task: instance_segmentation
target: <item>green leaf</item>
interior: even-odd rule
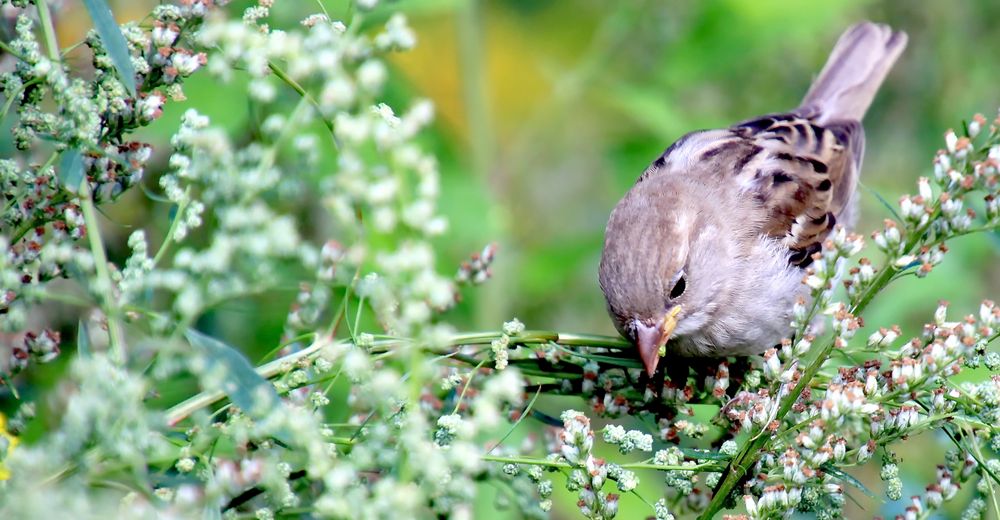
[[[903,220],[892,205],[880,194],[873,189],[867,186],[863,183],[859,182],[859,185],[872,194],[877,198],[880,202],[894,217],[897,221],[902,222]]]
[[[91,353],[88,330],[87,331],[86,321],[80,320],[78,325],[77,346],[78,355],[81,357],[86,358],[90,357]]]
[[[166,197],[157,194],[152,191],[144,184],[140,184],[139,186],[148,199],[158,202],[170,204],[174,204],[174,202]]]
[[[216,339],[189,328],[185,334],[191,345],[206,355],[210,363],[214,363],[224,367],[225,376],[221,389],[229,398],[231,402],[240,408],[249,416],[255,419],[264,419],[268,414],[279,406],[279,396],[270,382],[260,375],[245,357],[236,349]]]
[[[76,149],[67,149],[62,152],[59,165],[58,177],[66,189],[74,193],[78,191],[84,175],[84,171],[82,155],[80,151]]]
[[[573,350],[553,342],[548,343],[571,355],[582,358],[601,363],[605,363],[621,367],[630,368],[642,368],[643,366],[640,360],[635,357],[633,353],[629,353],[624,356],[606,355],[589,353],[582,350]]]
[[[881,498],[870,490],[861,482],[854,477],[838,468],[831,463],[827,462],[820,466],[822,470],[838,479],[843,481],[855,487],[874,500],[881,501]]]
[[[135,73],[125,38],[113,16],[112,11],[105,0],[83,0],[102,43],[109,55],[123,83],[131,96],[136,96]]]
[[[547,361],[537,359],[525,358],[523,359],[513,359],[509,360],[509,366],[517,367],[524,372],[530,375],[535,375],[541,377],[547,377],[555,379],[572,379],[581,377],[583,371],[577,371],[578,366],[566,363],[561,363],[552,364]]]
[[[545,424],[551,426],[560,427],[564,426],[562,420],[558,418],[534,409],[529,412],[533,418]]]
[[[698,460],[696,459],[718,461],[727,461],[733,459],[730,456],[720,453],[715,452],[683,447],[677,447],[687,458]]]

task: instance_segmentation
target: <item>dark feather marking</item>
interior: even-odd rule
[[[849,142],[850,132],[849,128],[846,126],[836,125],[838,126],[833,126],[828,130],[832,131],[836,139],[839,144],[845,144]]]
[[[828,218],[827,225],[827,229],[831,229],[835,226],[837,221],[835,215],[832,213],[827,213]]]
[[[774,155],[775,159],[793,162],[797,162],[805,165],[809,165],[816,173],[827,173],[828,169],[826,164],[816,159],[792,155],[792,154],[785,152],[781,152]]]
[[[795,216],[794,212],[791,209],[783,207],[776,207],[772,210],[771,214],[777,217],[785,217],[783,219],[794,220]]]
[[[806,159],[811,165],[814,171],[818,173],[828,173],[828,168],[826,164],[818,160],[814,159]]]
[[[695,134],[699,132],[692,132],[684,135],[674,142],[665,150],[661,156],[662,159],[667,156],[676,149],[681,146]]]
[[[692,132],[681,137],[667,148],[646,170],[637,180],[636,183],[642,182],[644,180],[655,170],[659,169],[665,166],[667,159],[670,154],[681,146],[693,135],[698,132]]]
[[[775,120],[770,117],[764,117],[744,122],[740,124],[738,128],[746,128],[757,132],[762,131],[770,127],[774,124]]]
[[[817,186],[817,190],[822,191],[827,191],[832,187],[832,183],[829,179],[825,179]]]
[[[814,153],[818,153],[822,150],[824,135],[827,130],[823,127],[812,124],[810,124],[812,130],[816,136],[816,140],[813,151]]]
[[[742,146],[742,141],[736,140],[730,140],[723,143],[702,153],[699,160],[705,161],[732,149]]]
[[[764,150],[762,147],[755,145],[751,145],[747,152],[734,162],[733,167],[734,172],[738,173],[742,171],[751,160]]]
[[[806,253],[805,249],[792,249],[791,252],[792,253],[789,257],[789,264],[794,265],[800,267],[804,267],[800,264],[809,256]]]
[[[775,186],[788,182],[790,182],[794,179],[792,177],[781,171],[776,171],[772,173],[772,185]]]
[[[802,268],[808,267],[813,262],[812,255],[815,253],[820,251],[822,247],[819,242],[814,242],[802,248],[791,249],[791,254],[789,257],[789,264]]]

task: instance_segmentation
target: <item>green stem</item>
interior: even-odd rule
[[[484,365],[488,358],[484,358],[471,370],[460,394],[453,409],[452,414],[458,413],[462,402],[471,384],[473,379],[478,372],[480,368]]]
[[[528,344],[546,343],[552,341],[584,347],[623,348],[627,343],[619,338],[595,335],[562,333],[551,331],[527,331],[511,339],[514,342]],[[257,372],[263,377],[269,379],[282,373],[282,367],[293,366],[303,359],[311,359],[318,355],[324,348],[336,345],[345,346],[353,344],[350,340],[333,340],[329,335],[318,335],[311,345],[301,350],[273,360],[257,368]],[[174,406],[166,412],[168,425],[175,425],[197,410],[211,405],[226,397],[222,391],[207,391],[194,396]],[[434,354],[439,354],[444,350],[450,350],[458,346],[480,344],[487,344],[503,335],[500,331],[455,334],[439,349],[422,349]],[[389,338],[376,340],[369,350],[372,354],[385,353],[406,346],[415,346],[415,341],[403,338]]]
[[[758,434],[745,444],[740,452],[725,469],[723,477],[714,492],[711,502],[699,518],[706,520],[713,518],[722,508],[727,497],[743,477],[757,461],[769,441],[776,436]],[[782,422],[801,394],[821,368],[835,346],[835,341],[830,341],[820,350],[812,363],[808,366],[791,391],[784,397],[775,416],[775,420]],[[892,264],[887,264],[879,273],[851,309],[852,314],[859,316],[882,289],[891,282],[897,271]],[[936,207],[927,224],[911,233],[903,248],[903,254],[910,254],[923,238],[930,224],[940,214],[940,208]]]
[[[11,47],[7,43],[0,40],[0,49],[9,54],[15,57],[23,62],[28,63],[28,60],[24,56],[17,52]]]
[[[40,78],[34,78],[20,85],[17,91],[11,94],[5,102],[2,109],[0,112],[0,121],[4,120],[13,104],[20,96],[23,91],[29,87],[41,82]]]
[[[501,456],[483,455],[480,459],[490,462],[517,464],[533,465],[553,468],[572,469],[576,466],[566,462],[558,462],[541,459],[537,459],[518,457],[509,457]]]
[[[60,50],[58,45],[50,11],[46,0],[35,0],[38,12],[39,20],[46,43],[47,50],[49,58],[54,62],[60,63]]]
[[[182,201],[178,204],[176,213],[162,244],[153,258],[153,266],[158,265],[169,249],[169,247],[172,243],[176,229],[183,217],[186,209],[190,202],[190,194],[191,188],[189,185],[185,190]]]
[[[80,191],[81,208],[87,228],[86,232],[92,254],[94,258],[97,280],[102,296],[102,306],[108,322],[109,337],[113,359],[120,364],[124,364],[126,360],[123,332],[118,317],[119,312],[115,303],[114,290],[108,267],[108,260],[100,232],[96,210],[92,197],[91,188],[88,180],[84,177],[81,182]]]
[[[503,444],[517,428],[527,415],[528,416],[540,394],[542,389],[542,385],[538,385],[535,394],[527,405],[504,436],[491,447],[486,453],[487,456]]]
[[[572,469],[578,467],[567,462],[552,461],[544,459],[539,459],[520,457],[508,457],[504,456],[482,455],[481,460],[492,462],[529,465],[533,465],[547,467],[565,469]],[[662,465],[646,463],[627,463],[619,465],[625,469],[649,469],[661,471],[717,471],[721,468],[716,464],[711,463],[699,464],[689,466],[679,465]]]
[[[268,62],[268,67],[277,77],[288,85],[305,99],[315,108],[320,119],[334,137],[334,143],[336,148],[340,148],[339,143],[336,137],[333,124],[328,118],[323,115],[323,111],[319,104],[309,92],[273,62]]]
[[[225,397],[224,391],[208,391],[196,395],[169,409],[166,414],[167,425],[175,425],[199,409],[212,405]],[[328,338],[320,336],[309,347],[274,360],[257,368],[257,372],[263,377],[269,379],[281,373],[286,362],[292,365],[304,358],[309,358],[317,354],[324,348],[333,344]]]
[[[424,379],[424,359],[423,354],[420,349],[411,347],[409,359],[407,409],[412,410],[418,410],[421,404],[420,402]],[[400,456],[399,469],[399,478],[401,482],[410,483],[415,480],[414,471],[414,465],[420,463],[413,459],[413,453],[409,450],[401,450],[399,454]]]

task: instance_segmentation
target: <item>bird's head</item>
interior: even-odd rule
[[[700,310],[708,308],[712,298],[713,283],[704,266],[706,255],[703,251],[706,237],[700,236],[705,230],[699,202],[681,186],[653,176],[637,184],[619,203],[612,213],[607,226],[599,274],[599,280],[609,311],[619,332],[636,345],[647,373],[654,374],[663,349],[670,338],[697,330]]]

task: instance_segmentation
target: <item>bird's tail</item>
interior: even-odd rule
[[[848,28],[839,39],[824,67],[801,103],[801,109],[818,114],[818,123],[848,120],[860,121],[869,107],[877,91],[907,43],[907,34],[901,31],[893,31],[888,25],[863,22]]]

